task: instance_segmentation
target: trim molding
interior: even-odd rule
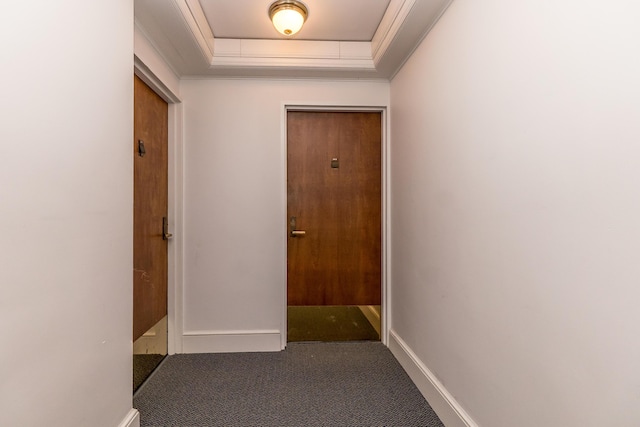
[[[140,418],[138,410],[134,408],[132,408],[121,422],[118,427],[140,427]]]
[[[184,19],[187,26],[191,31],[193,36],[205,59],[210,63],[214,57],[213,44],[214,40],[213,33],[207,22],[204,12],[201,7],[199,1],[187,0],[174,0],[175,5],[179,10]]]
[[[169,225],[173,228],[174,239],[173,244],[169,246],[169,258],[170,262],[168,270],[168,311],[169,321],[168,325],[169,339],[169,344],[168,348],[169,354],[182,353],[182,347],[183,315],[184,311],[183,298],[184,292],[183,288],[184,280],[183,258],[184,250],[184,228],[183,211],[184,207],[183,192],[184,175],[183,170],[184,163],[183,146],[183,103],[169,104],[169,134],[170,138],[169,165],[169,181],[168,198],[170,210],[169,214],[170,218]]]
[[[350,111],[367,112],[379,112],[382,116],[382,168],[381,172],[382,196],[382,232],[381,236],[382,240],[381,304],[380,339],[383,344],[388,345],[388,317],[389,313],[386,309],[390,292],[389,270],[390,262],[388,255],[388,249],[390,242],[389,233],[388,212],[390,208],[388,200],[389,186],[389,165],[390,159],[389,155],[390,137],[388,130],[389,115],[388,111],[389,105],[337,105],[318,103],[283,102],[281,109],[281,140],[282,190],[281,194],[284,212],[287,212],[287,112],[299,110],[316,111],[335,111],[346,112]],[[283,330],[281,348],[286,348],[287,342],[287,309],[288,305],[287,296],[287,261],[288,257],[287,248],[287,233],[282,233],[284,246],[284,262],[282,267],[285,279],[282,290],[282,299],[283,303],[282,320]],[[283,226],[286,231],[288,225],[286,215],[283,219]]]
[[[404,369],[445,425],[448,427],[478,427],[478,426],[440,381],[436,377],[424,364],[411,349],[399,336],[393,329],[389,333],[389,348]]]
[[[376,71],[371,56],[371,43],[367,42],[313,41],[303,40],[254,40],[232,39],[216,39],[214,43],[215,53],[210,62],[211,67],[281,67],[304,68],[312,67],[334,69],[351,68],[361,70]]]
[[[358,306],[363,315],[365,316],[371,325],[381,337],[381,313],[373,306],[369,305],[367,306]]]
[[[166,102],[170,104],[181,102],[180,98],[166,85],[153,72],[138,56],[134,54],[134,74],[146,83],[150,87]]]
[[[278,330],[250,330],[246,331],[191,331],[183,333],[182,342],[182,353],[217,353],[240,352],[272,352],[281,351],[281,332]]]
[[[378,28],[375,33],[372,39],[372,48],[371,50],[373,62],[377,65],[388,50],[392,41],[396,36],[411,10],[415,4],[415,0],[391,0]]]
[[[212,66],[221,68],[226,67],[232,68],[239,67],[271,68],[310,69],[317,69],[340,70],[346,69],[370,72],[376,71],[371,60],[354,59],[308,58],[285,58],[263,57],[228,57],[216,56],[213,61]]]

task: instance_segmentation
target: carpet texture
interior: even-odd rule
[[[269,353],[191,354],[169,356],[134,396],[134,405],[141,413],[141,427],[178,426],[182,427],[219,426],[231,427],[270,426],[286,427],[341,426],[403,426],[437,427],[444,426],[387,348],[379,342],[343,342],[339,343],[290,343],[285,351]]]
[[[379,340],[379,335],[366,318],[360,309],[356,306],[289,306],[288,311],[288,342],[309,341],[350,341]]]

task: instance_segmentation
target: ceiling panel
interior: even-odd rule
[[[292,37],[285,37],[276,32],[269,19],[268,10],[273,0],[199,0],[215,37],[220,38],[249,39],[265,39],[294,38],[300,40],[313,40],[370,41],[374,34],[391,0],[303,0],[309,11],[308,19],[300,32]]]

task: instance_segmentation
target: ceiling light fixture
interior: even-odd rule
[[[270,5],[269,11],[269,15],[272,22],[277,31],[286,36],[290,36],[293,35],[299,31],[306,20],[308,15],[307,7],[301,2],[296,0],[279,0]]]

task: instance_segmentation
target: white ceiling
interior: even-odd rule
[[[309,11],[308,19],[300,32],[289,39],[275,31],[268,17],[268,9],[273,0],[134,0],[136,25],[152,42],[179,77],[196,76],[342,77],[349,78],[391,78],[453,0],[303,0]]]
[[[300,32],[292,37],[296,39],[315,40],[370,41],[374,34],[391,0],[303,0],[309,11],[308,18]],[[268,17],[268,10],[273,0],[199,0],[203,9],[215,38],[256,39],[275,39],[286,38],[275,31]]]

